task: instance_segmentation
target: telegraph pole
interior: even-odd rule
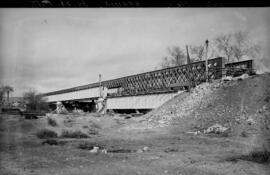
[[[192,78],[191,77],[193,76],[190,76],[192,74],[191,65],[190,66],[191,62],[188,50],[188,45],[186,45],[186,50],[187,58],[188,72],[189,76],[188,77],[187,77],[189,82],[187,83],[189,83],[188,86],[188,91],[190,92],[191,87],[193,87],[194,83],[192,80]]]
[[[188,45],[186,45],[187,59],[187,64],[190,64],[191,62],[188,49]]]
[[[208,82],[208,55],[207,57],[208,49],[208,45],[209,41],[207,39],[205,42],[206,46],[205,57],[205,62],[206,72],[205,70],[206,76],[206,82]]]

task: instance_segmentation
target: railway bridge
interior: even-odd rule
[[[178,94],[207,80],[219,79],[226,74],[231,74],[247,72],[251,74],[252,66],[252,60],[249,60],[240,62],[225,64],[225,58],[219,57],[208,60],[208,72],[206,75],[206,65],[205,61],[200,61],[189,64],[163,69],[143,73],[100,82],[85,85],[61,90],[56,91],[43,94],[51,105],[56,104],[56,102],[61,102],[68,108],[73,108],[75,104],[86,111],[104,111],[108,109],[119,110],[133,109],[140,110],[148,110],[158,107]]]

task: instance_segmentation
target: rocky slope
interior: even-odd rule
[[[172,125],[176,125],[181,130],[193,130],[202,131],[208,127],[215,124],[219,124],[230,129],[232,135],[250,134],[263,131],[269,131],[270,123],[270,73],[266,74],[256,75],[244,79],[236,78],[230,81],[217,80],[213,82],[199,85],[190,92],[186,92],[182,93],[162,106],[146,115],[143,122],[145,124],[150,128],[160,127]]]

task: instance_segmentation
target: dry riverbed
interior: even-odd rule
[[[190,134],[178,130],[177,125],[167,127],[152,129],[122,129],[135,124],[141,124],[135,119],[125,119],[119,115],[115,116],[110,115],[102,116],[96,116],[96,114],[89,114],[81,116],[58,116],[57,125],[58,126],[52,126],[47,122],[49,117],[54,118],[57,116],[45,116],[35,120],[28,120],[24,119],[20,116],[10,115],[1,115],[1,127],[0,132],[1,140],[0,144],[1,148],[0,171],[2,175],[11,175],[20,174],[24,175],[33,174],[45,175],[57,174],[61,175],[78,174],[98,174],[102,175],[107,174],[150,174],[154,175],[161,174],[180,174],[184,175],[203,174],[211,175],[218,174],[256,174],[260,175],[269,173],[269,162],[255,157],[251,159],[247,156],[251,149],[249,142],[252,137],[244,137],[240,138]],[[82,132],[86,132],[87,126],[95,126],[95,133],[88,134],[89,138],[72,138],[62,137],[60,130],[64,130],[68,127],[82,128]],[[41,139],[35,134],[43,128],[48,128],[55,131],[58,135],[56,138]],[[64,121],[68,118],[71,120],[68,125],[64,126]],[[98,151],[93,153],[93,147],[98,147]]]

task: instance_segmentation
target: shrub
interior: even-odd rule
[[[99,132],[95,129],[91,128],[88,129],[88,134],[91,135],[97,135],[98,133]]]
[[[36,134],[37,137],[41,139],[54,138],[58,137],[57,136],[57,133],[51,130],[47,129],[43,129],[43,130],[38,131]]]
[[[58,126],[58,125],[55,119],[53,119],[49,117],[50,118],[47,118],[48,123],[49,125],[54,127],[57,126]]]
[[[254,151],[250,153],[247,157],[247,160],[250,161],[256,162],[259,163],[266,163],[270,162],[270,152],[266,150],[261,150],[263,151]]]
[[[227,159],[227,161],[231,161],[235,162],[239,160],[243,160],[259,163],[263,164],[265,163],[269,163],[270,161],[270,152],[268,150],[264,149],[265,150],[257,151],[253,151],[246,155],[242,155],[233,157]]]
[[[66,138],[87,138],[90,137],[86,134],[78,130],[79,131],[75,131],[63,130],[62,135],[61,133],[61,137]]]
[[[101,126],[99,124],[92,122],[90,122],[90,127],[92,128],[101,129]]]
[[[85,143],[80,143],[78,146],[78,148],[83,149],[90,150],[94,148],[95,147],[100,147],[98,148],[103,149],[106,147],[104,145],[94,142],[83,142]]]
[[[168,153],[169,152],[178,152],[178,148],[167,148],[163,151],[166,152]]]
[[[46,112],[50,110],[49,109],[48,103],[47,103],[45,98],[40,94],[33,90],[28,91],[30,92],[25,92],[23,95],[24,101],[26,101],[26,107],[27,111],[40,111],[38,112],[42,111]]]
[[[59,144],[57,140],[52,139],[48,139],[44,141],[43,140],[42,145],[46,144],[51,145],[58,145]]]
[[[242,131],[241,133],[241,137],[248,137],[248,133],[246,131]]]

